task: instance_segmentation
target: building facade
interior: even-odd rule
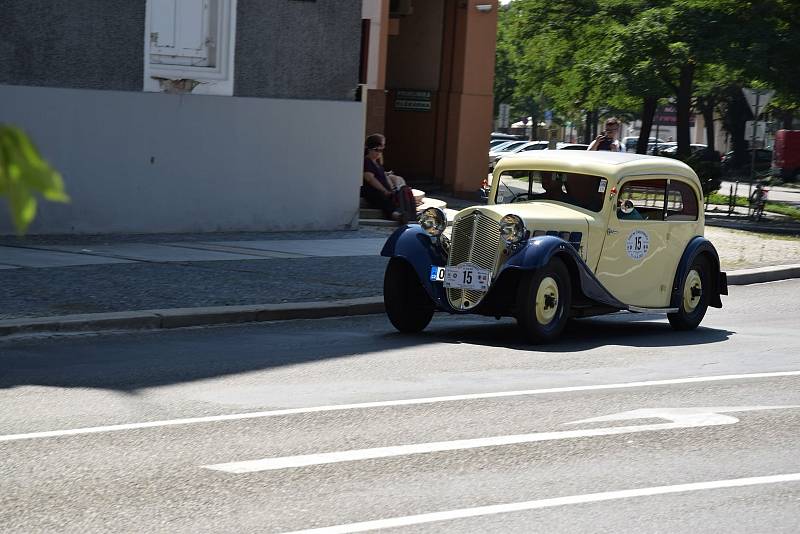
[[[63,174],[71,204],[42,204],[29,233],[189,232],[228,230],[292,230],[352,228],[357,224],[365,103],[357,100],[360,62],[361,3],[355,0],[197,0],[193,2],[174,0],[2,0],[0,15],[0,122],[22,126],[48,161]],[[12,233],[7,216],[0,216],[0,233]]]
[[[493,0],[363,0],[362,53],[362,81],[368,87],[366,133],[384,132],[387,137],[386,166],[424,187],[431,186],[464,197],[473,197],[486,175],[486,153],[492,125],[493,86],[498,2]]]

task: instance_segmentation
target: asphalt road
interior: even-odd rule
[[[409,532],[797,532],[800,518],[800,338],[797,328],[800,280],[732,287],[722,310],[711,310],[699,331],[676,334],[657,316],[622,314],[575,322],[558,344],[537,348],[524,345],[513,321],[438,315],[424,335],[400,337],[381,316],[118,335],[90,335],[0,342],[0,532],[281,532],[341,525],[340,532],[374,529]]]

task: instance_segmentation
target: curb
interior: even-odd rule
[[[149,330],[255,322],[352,316],[384,313],[383,296],[342,300],[261,305],[163,309],[14,319],[0,321],[0,339],[24,335],[78,333],[109,331]],[[800,277],[800,264],[730,271],[727,275],[728,285],[744,285],[782,280]]]
[[[197,326],[300,319],[313,319],[383,313],[384,309],[383,298],[380,296],[332,301],[259,305],[161,309],[124,312],[117,312],[0,320],[0,339],[12,336],[43,334],[84,333],[103,331],[119,331],[167,329]]]
[[[727,276],[728,285],[744,285],[782,280],[796,278],[800,278],[800,263],[793,265],[787,265],[738,270],[729,272]]]
[[[718,227],[722,228],[745,231],[781,235],[800,235],[800,224],[790,225],[778,223],[764,223],[748,222],[744,223],[735,221],[730,221],[722,219],[710,219],[707,217],[705,223],[706,226]]]

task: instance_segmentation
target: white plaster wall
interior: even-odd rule
[[[0,122],[16,124],[27,131],[45,158],[62,172],[72,203],[64,205],[42,201],[29,234],[191,232],[247,230],[304,230],[353,228],[357,225],[364,122],[363,102],[288,100],[25,87],[0,85]],[[13,233],[3,200],[0,210],[0,235]]]

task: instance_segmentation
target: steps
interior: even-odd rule
[[[393,227],[398,226],[397,221],[384,219],[381,210],[368,207],[363,198],[360,201],[359,226],[380,226]],[[428,208],[435,207],[444,211],[448,221],[448,226],[452,224],[452,220],[457,211],[447,208],[447,202],[433,198],[427,197],[424,191],[417,189],[412,189],[415,200],[417,203],[417,212],[418,214]]]

